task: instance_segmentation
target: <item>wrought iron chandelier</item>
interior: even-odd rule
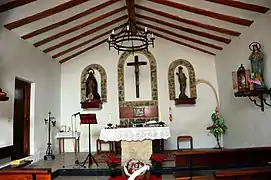
[[[144,31],[140,31],[133,20],[129,18],[123,29],[122,29],[120,33],[115,34],[114,30],[112,30],[112,32],[108,38],[109,49],[109,51],[111,47],[115,48],[118,52],[119,53],[120,51],[127,52],[133,52],[133,53],[138,51],[147,50],[148,52],[148,48],[151,44],[152,45],[154,49],[154,42],[155,38],[154,38],[153,34],[149,35],[147,28],[145,27]]]

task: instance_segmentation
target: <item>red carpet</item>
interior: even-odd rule
[[[109,176],[108,180],[126,180],[129,178],[121,176],[118,176],[114,178],[110,177]],[[159,178],[155,176],[150,176],[150,177],[143,180],[162,180],[162,177],[159,177]]]
[[[115,154],[108,151],[104,151],[104,152],[94,154],[93,156],[98,163],[105,163],[106,160],[108,156],[113,155],[117,157],[117,158],[121,158],[121,155],[119,154]],[[161,154],[165,157],[165,161],[174,161],[175,155],[174,157],[174,152],[177,152],[177,150],[166,150],[162,153]]]

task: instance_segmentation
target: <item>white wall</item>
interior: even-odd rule
[[[161,39],[157,37],[155,44],[155,49],[150,49],[157,61],[159,104],[159,108],[162,114],[163,120],[170,126],[172,137],[165,142],[165,149],[176,149],[176,137],[179,135],[192,135],[194,139],[195,148],[200,148],[215,147],[215,142],[213,137],[207,135],[206,127],[211,123],[210,116],[216,106],[216,101],[212,91],[208,86],[200,85],[197,88],[198,98],[195,106],[183,106],[175,107],[174,102],[169,100],[168,85],[168,68],[171,62],[177,59],[183,59],[187,60],[194,66],[196,73],[196,78],[207,80],[217,88],[217,83],[214,57],[178,45]],[[119,56],[115,50],[109,51],[107,43],[102,45],[62,65],[61,108],[62,121],[61,124],[70,126],[70,119],[72,114],[81,111],[80,104],[80,79],[83,69],[90,64],[97,63],[103,66],[107,72],[108,80],[108,102],[103,104],[103,110],[87,111],[97,113],[99,125],[92,125],[92,151],[96,151],[96,140],[99,136],[99,132],[108,122],[108,113],[112,111],[112,120],[113,124],[119,123],[118,95],[117,74],[117,65]],[[81,151],[88,151],[88,126],[82,125],[77,129],[82,132],[81,145]],[[141,74],[140,79],[140,85],[141,91],[145,91],[150,88],[145,88],[144,84],[149,84]],[[134,68],[130,67],[125,67],[125,73],[130,69],[130,80],[134,82]],[[168,112],[171,105],[172,109],[174,120],[169,123],[168,116]],[[66,147],[69,152],[73,150],[71,141]],[[148,74],[145,69],[149,67],[141,67],[142,71],[139,73],[144,73]],[[126,97],[131,98],[130,94],[135,94],[133,89]],[[142,94],[148,99],[149,93],[144,92]],[[147,61],[140,55],[139,61]],[[135,84],[129,84],[129,88],[134,88]],[[79,125],[79,119],[77,119],[77,128]]]
[[[30,119],[31,123],[30,152],[34,157],[35,160],[42,158],[46,151],[47,135],[47,128],[44,123],[44,118],[48,117],[48,111],[51,111],[53,115],[59,123],[60,119],[60,92],[61,68],[60,64],[44,54],[28,43],[22,40],[15,34],[5,29],[1,29],[0,34],[0,87],[7,93],[11,100],[4,102],[0,102],[0,146],[2,147],[14,144],[13,143],[13,119],[14,99],[15,77],[17,77],[32,83],[31,88],[32,88],[31,101],[31,115]],[[58,148],[54,146],[56,150]]]
[[[220,96],[222,113],[223,113],[226,123],[229,128],[227,134],[224,138],[224,145],[227,147],[237,147],[262,146],[271,145],[271,133],[270,129],[271,125],[271,109],[267,107],[263,113],[261,109],[253,104],[248,98],[235,98],[232,89],[232,78],[231,73],[239,68],[240,64],[244,64],[245,68],[250,68],[250,62],[248,58],[251,52],[248,47],[251,42],[257,41],[262,45],[262,49],[265,54],[265,80],[268,86],[271,87],[271,42],[271,38],[270,34],[271,30],[271,12],[267,13],[267,14],[260,16],[252,26],[238,38],[236,39],[219,54],[216,58],[216,64]]]

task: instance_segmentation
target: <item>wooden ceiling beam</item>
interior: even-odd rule
[[[63,11],[81,4],[86,2],[90,0],[71,0],[67,2],[54,7],[55,8],[48,9],[39,13],[35,14],[19,20],[9,23],[5,25],[4,25],[7,29],[11,30],[19,27],[33,22],[39,20],[53,15],[59,13]]]
[[[231,39],[226,38],[222,37],[207,33],[200,31],[194,29],[188,28],[171,23],[163,21],[162,20],[147,16],[138,14],[136,14],[136,17],[141,18],[145,20],[148,20],[163,25],[180,30],[186,32],[207,38],[220,42],[228,44],[231,42]]]
[[[64,25],[76,20],[83,17],[95,12],[111,5],[115,3],[121,1],[119,0],[111,0],[88,9],[87,10],[73,16],[55,23],[44,27],[29,33],[22,36],[20,37],[23,39],[28,39],[38,35],[46,32]]]
[[[185,39],[185,40],[200,44],[201,45],[202,45],[212,48],[219,50],[222,50],[223,48],[219,46],[206,42],[193,38],[179,34],[176,33],[162,28],[161,27],[157,27],[146,23],[144,23],[140,21],[140,23],[138,20],[138,24],[155,30],[171,35],[176,37],[179,38]]]
[[[10,10],[18,7],[21,6],[31,3],[35,1],[38,1],[36,0],[22,0],[24,1],[20,0],[16,0],[0,5],[0,13],[2,13],[6,11],[9,11]]]
[[[58,62],[61,63],[61,64],[68,61],[68,60],[72,60],[71,59],[76,57],[94,48],[102,44],[108,40],[106,39],[103,40],[95,44],[80,51],[74,54],[63,59]]]
[[[206,1],[215,3],[224,5],[237,8],[251,11],[259,13],[263,13],[264,14],[271,9],[263,6],[261,6],[257,5],[243,2],[235,0],[204,0]]]
[[[134,22],[134,23],[136,22],[135,15],[135,0],[126,0],[126,4],[127,8],[128,18]],[[136,34],[136,28],[135,24],[131,24],[130,23],[131,27],[130,26],[132,34]]]
[[[120,17],[103,24],[95,28],[82,33],[76,36],[62,42],[48,48],[43,51],[45,53],[47,53],[59,48],[66,45],[71,43],[80,39],[96,32],[105,28],[114,24],[127,18],[127,15],[125,15]]]
[[[207,10],[198,8],[191,6],[186,5],[167,0],[147,0],[158,4],[159,4],[182,10],[187,11],[191,13],[193,13],[204,16],[209,17],[227,22],[244,26],[249,26],[254,22],[251,20],[249,20],[236,17],[222,14]]]
[[[165,36],[153,31],[148,31],[150,32],[154,34],[155,34],[155,36],[159,37],[166,40],[179,44],[193,49],[203,52],[207,54],[212,55],[213,55],[214,57],[215,53],[211,52],[195,46],[188,44],[184,42],[179,41],[175,39],[170,38],[166,36]],[[143,28],[139,28],[142,30],[143,30]]]
[[[216,26],[205,24],[195,21],[179,17],[171,14],[156,10],[142,6],[138,5],[135,5],[137,9],[143,10],[147,12],[149,12],[153,14],[161,16],[174,20],[190,25],[196,26],[201,28],[213,31],[225,34],[233,36],[240,36],[241,34],[240,32],[234,31],[228,29],[222,28]]]
[[[106,32],[105,32],[94,37],[84,42],[72,47],[67,49],[52,56],[53,59],[54,57],[54,59],[64,55],[70,52],[86,45],[89,44],[95,40],[96,40],[107,35],[108,35],[108,37],[111,32],[111,30],[110,30]],[[112,28],[116,31],[121,28],[124,27],[125,24],[123,24],[114,28]]]
[[[125,5],[124,7],[119,8],[109,12],[96,17],[80,24],[64,31],[58,33],[52,36],[46,38],[42,40],[35,43],[34,44],[35,47],[38,47],[49,42],[61,37],[69,34],[73,32],[81,29],[89,25],[102,20],[118,13],[125,10],[126,9]]]

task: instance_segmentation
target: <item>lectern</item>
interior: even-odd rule
[[[96,114],[80,114],[80,125],[83,124],[88,124],[89,132],[89,150],[88,155],[84,161],[82,165],[84,168],[86,163],[88,159],[89,161],[89,166],[88,166],[90,169],[90,166],[93,162],[94,161],[97,166],[99,166],[97,162],[94,158],[91,153],[91,145],[90,136],[91,138],[90,129],[90,125],[93,124],[97,124]]]

